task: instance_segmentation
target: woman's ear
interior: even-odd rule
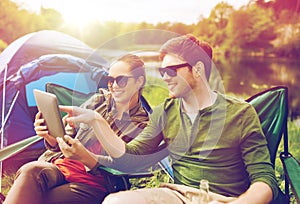
[[[145,77],[143,76],[139,76],[136,81],[137,82],[139,87],[142,88],[144,86],[145,82]]]

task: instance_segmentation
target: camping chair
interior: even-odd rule
[[[279,188],[279,195],[277,200],[273,202],[277,204],[282,203],[289,203],[289,181],[291,184],[291,186],[296,198],[299,203],[300,187],[300,169],[299,164],[288,152],[287,122],[288,114],[288,91],[287,87],[277,86],[264,91],[257,94],[245,100],[250,103],[255,109],[260,119],[263,131],[266,136],[272,164],[275,166],[275,161],[279,144],[282,138],[282,135],[284,135],[284,152],[280,154],[284,165],[285,175],[285,195]],[[100,167],[113,177],[118,177],[122,178],[124,182],[127,182],[127,184],[121,183],[119,187],[115,187],[115,190],[127,190],[130,188],[129,179],[131,178],[142,177],[147,175],[146,173],[140,174],[127,174],[123,172],[114,170],[106,167]],[[169,172],[169,175],[172,175],[172,172]]]
[[[66,87],[62,86],[52,83],[46,83],[46,91],[55,94],[57,97],[59,105],[68,105],[79,106],[95,93],[91,93],[87,94],[75,91]],[[30,146],[35,144],[43,139],[42,137],[35,135],[22,140],[15,143],[7,146],[0,150],[0,161],[3,161],[14,156],[19,153],[26,150]],[[122,189],[126,189],[130,186],[126,186],[127,182],[121,182],[125,180],[118,176],[114,179],[108,176],[107,178],[109,185],[108,187],[112,193],[119,189],[117,186],[123,186],[120,184],[126,185],[120,188]],[[148,113],[152,113],[152,109],[146,100],[143,96],[140,99],[143,106]],[[117,170],[110,169],[111,171],[117,174]],[[147,173],[143,176],[149,176],[151,173]]]
[[[270,158],[273,165],[275,166],[275,162],[277,154],[278,147],[281,140],[284,132],[287,132],[288,105],[288,91],[287,87],[278,86],[264,91],[257,94],[245,100],[250,103],[255,109],[259,117],[262,127],[264,133],[266,137],[268,143],[268,147],[270,154]],[[289,203],[289,193],[285,188],[285,195],[279,188],[279,195],[273,203]]]
[[[129,175],[120,171],[106,167],[102,166],[100,169],[100,171],[103,167],[103,173],[107,182],[107,188],[109,192],[114,192],[130,188],[130,184],[129,179],[134,177],[137,178],[144,177],[148,177],[152,175],[152,173],[148,172],[135,174],[133,175]],[[71,105],[78,106],[84,102],[93,95],[93,93],[89,94],[79,93],[81,92],[75,92],[72,90],[55,84],[50,83],[46,84],[46,91],[56,95],[58,99],[58,103],[61,105]],[[142,96],[140,99],[144,108],[145,108],[148,113],[149,113],[153,112],[150,106],[144,97]],[[111,175],[115,175],[116,176],[111,176]]]

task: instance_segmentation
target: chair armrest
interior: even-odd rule
[[[151,172],[145,172],[129,173],[124,172],[114,169],[104,166],[98,166],[99,170],[104,172],[112,176],[121,177],[125,176],[129,178],[136,178],[149,177],[155,175]]]
[[[22,140],[8,146],[7,146],[0,150],[0,161],[3,161],[17,154],[26,149],[30,146],[42,140],[43,138],[39,136],[35,135]]]
[[[280,156],[282,162],[284,167],[285,176],[286,176],[297,201],[300,203],[300,165],[298,161],[290,154],[286,155],[282,153]]]

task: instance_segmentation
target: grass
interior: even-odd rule
[[[296,121],[289,121],[288,124],[289,147],[289,151],[299,162],[300,156],[300,151],[299,147],[300,141],[300,125],[299,121],[295,120]],[[276,159],[275,164],[275,174],[277,178],[279,187],[280,187],[283,192],[284,192],[285,185],[284,176],[284,172],[281,160],[280,159],[279,154],[284,151],[283,143],[283,139],[279,145]],[[295,204],[297,203],[293,194],[292,193],[291,189],[289,189],[291,199],[290,203]]]
[[[15,177],[15,173],[12,173],[8,174],[4,173],[2,179],[2,184],[1,193],[6,196],[13,183]]]
[[[161,81],[163,80],[158,78],[148,76],[147,78],[147,82],[145,86],[143,91],[143,95],[146,99],[151,107],[154,107],[160,104],[161,103],[168,97],[169,93],[168,89],[165,83]]]

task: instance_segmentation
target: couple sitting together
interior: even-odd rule
[[[36,161],[25,164],[18,170],[15,181],[6,198],[4,203],[9,204],[101,203],[109,204],[122,203],[158,203],[195,203],[199,198],[199,181],[205,179],[209,181],[210,191],[210,197],[207,203],[238,203],[242,204],[253,203],[258,204],[269,203],[277,197],[278,188],[274,173],[274,168],[270,161],[266,138],[262,131],[259,119],[253,107],[245,102],[212,90],[208,82],[212,65],[212,49],[209,44],[196,38],[192,35],[185,35],[169,39],[160,49],[161,64],[160,73],[169,90],[170,97],[161,104],[154,108],[152,113],[148,115],[142,106],[140,99],[146,80],[145,70],[143,61],[136,55],[128,54],[119,58],[111,64],[107,78],[108,90],[102,89],[79,107],[61,106],[61,110],[68,113],[64,118],[67,135],[63,138],[55,138],[49,135],[40,112],[36,116],[34,123],[36,134],[44,138],[45,144],[48,150]],[[98,167],[102,165],[113,167],[123,171],[134,171],[150,156],[157,153],[163,141],[171,161],[175,184],[164,184],[156,188],[147,188],[108,194],[104,177]],[[158,153],[157,160],[161,159]]]

